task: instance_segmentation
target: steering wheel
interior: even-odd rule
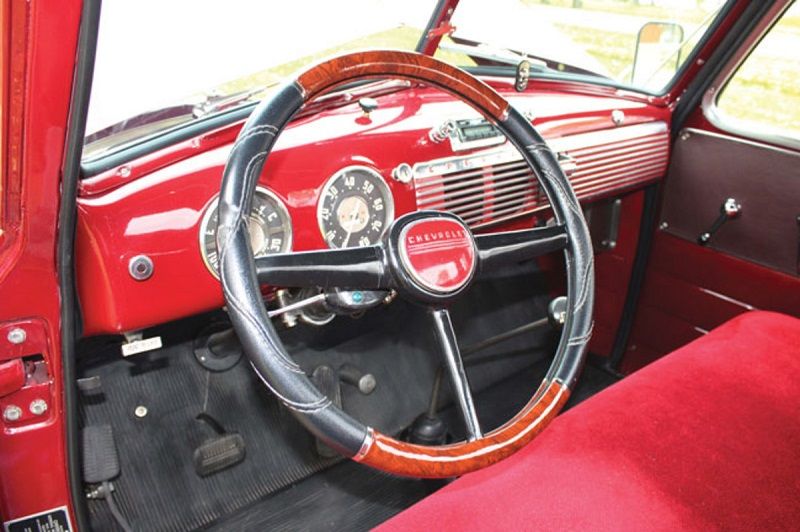
[[[466,72],[428,56],[400,51],[369,51],[340,56],[310,68],[255,108],[234,143],[225,168],[220,196],[217,241],[220,259],[220,276],[229,314],[247,356],[260,379],[309,431],[342,454],[364,464],[399,475],[430,478],[459,476],[502,460],[528,443],[554,418],[567,400],[583,365],[586,345],[591,335],[594,291],[593,255],[585,220],[572,188],[548,146],[531,124],[493,89]],[[276,254],[254,259],[245,222],[262,169],[277,137],[300,107],[314,96],[353,80],[396,77],[436,86],[467,102],[494,122],[515,145],[537,177],[553,208],[554,226],[476,235],[456,216],[445,212],[419,211],[402,216],[392,223],[378,246]],[[430,314],[446,363],[455,395],[467,427],[468,440],[450,445],[426,446],[399,441],[355,420],[320,392],[287,352],[267,315],[260,288],[262,284],[293,287],[333,287],[370,290],[394,290]],[[481,431],[447,307],[468,289],[476,273],[564,249],[568,289],[566,317],[556,355],[541,385],[523,409],[503,426],[484,435]]]

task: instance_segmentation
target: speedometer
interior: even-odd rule
[[[258,187],[255,192],[251,211],[246,221],[251,247],[256,258],[272,253],[277,253],[290,251],[292,242],[292,233],[291,222],[287,209],[278,197],[270,191],[264,188]],[[200,226],[200,247],[203,260],[209,270],[215,277],[219,278],[219,259],[216,243],[218,216],[218,197],[207,209]]]
[[[394,217],[394,206],[392,196],[388,186],[380,174],[370,168],[361,166],[353,166],[342,169],[331,177],[323,188],[318,207],[318,221],[322,235],[329,247],[340,248],[374,245],[378,241]]]

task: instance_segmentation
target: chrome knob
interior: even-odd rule
[[[728,198],[722,205],[721,209],[721,213],[725,215],[728,219],[732,219],[738,217],[741,212],[741,204],[734,198]]]
[[[397,181],[401,183],[406,184],[411,182],[413,178],[413,170],[411,166],[407,163],[401,163],[395,168],[394,168],[391,174],[393,178]]]
[[[713,223],[710,229],[699,236],[697,240],[698,244],[704,246],[708,244],[715,233],[728,221],[739,217],[742,210],[741,204],[734,198],[730,197],[725,200],[720,207],[720,213]]]

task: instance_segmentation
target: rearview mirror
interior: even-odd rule
[[[637,37],[635,55],[631,77],[632,84],[641,87],[656,89],[660,88],[670,81],[680,64],[680,58],[681,48],[684,41],[684,29],[680,24],[669,22],[659,22],[651,21],[643,25],[639,31]]]

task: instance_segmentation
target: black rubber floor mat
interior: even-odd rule
[[[209,526],[207,530],[220,531],[236,530],[247,531],[278,530],[296,531],[339,530],[355,531],[367,530],[381,523],[429,494],[434,486],[444,484],[389,476],[352,462],[344,462],[250,506]],[[548,369],[549,361],[544,361],[519,371],[513,376],[476,394],[475,402],[484,429],[496,427],[510,419],[529,399]],[[574,406],[618,380],[601,370],[587,364],[576,391],[571,398],[568,407]],[[452,433],[463,435],[461,418],[456,408],[448,407],[440,413],[453,429]]]
[[[163,349],[144,364],[108,364],[92,370],[103,379],[103,398],[83,407],[86,425],[112,421],[120,451],[121,475],[114,481],[116,502],[136,530],[185,530],[198,528],[330,465],[334,461],[316,458],[313,441],[295,419],[268,394],[247,364],[241,364],[225,374],[209,373],[199,366],[185,345]],[[246,446],[246,468],[244,463],[202,478],[195,471],[193,456],[195,449],[215,432],[205,423],[195,418],[204,410],[228,431],[241,433]],[[103,501],[89,501],[92,526],[99,531],[116,529]],[[292,441],[296,445],[285,445],[285,439]]]
[[[283,491],[210,525],[208,529],[216,532],[231,531],[351,531],[368,530],[396,514],[427,495],[430,482],[389,476],[352,462],[344,462]]]

